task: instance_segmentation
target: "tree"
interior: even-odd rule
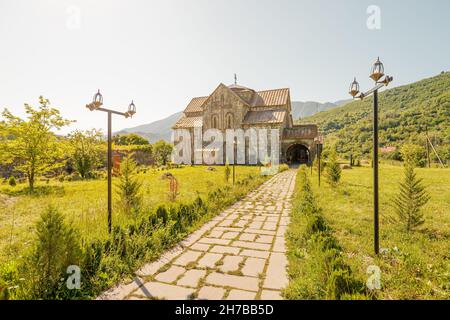
[[[154,160],[157,165],[166,165],[168,162],[173,149],[173,145],[162,140],[155,143],[154,142],[153,148],[153,152]]]
[[[414,168],[414,159],[407,156],[408,149],[406,147],[401,151],[404,151],[403,155],[406,160],[404,167],[404,178],[399,187],[399,192],[393,199],[393,204],[396,215],[397,213],[398,222],[403,225],[406,231],[409,232],[413,230],[424,223],[423,213],[421,209],[428,202],[430,198],[423,185],[422,184],[422,179],[417,178]]]
[[[48,207],[39,220],[36,227],[37,241],[31,253],[27,258],[27,269],[30,279],[26,285],[30,285],[32,298],[47,299],[53,299],[59,296],[58,293],[65,289],[65,282],[60,280],[66,276],[67,267],[71,265],[79,265],[81,258],[81,250],[77,235],[74,229],[64,221],[64,217],[55,207]]]
[[[141,189],[142,183],[137,177],[137,166],[131,155],[129,153],[124,159],[121,163],[120,168],[120,174],[117,193],[119,197],[120,205],[125,214],[129,215],[133,213],[136,219],[142,205],[142,198]]]
[[[55,129],[58,130],[64,126],[68,125],[71,121],[64,119],[60,114],[59,110],[49,107],[50,101],[40,95],[38,109],[34,109],[29,105],[25,103],[25,109],[28,116],[27,122],[15,116],[9,111],[5,109],[2,114],[5,120],[0,128],[3,137],[0,141],[0,147],[3,151],[0,160],[5,163],[12,163],[16,164],[15,169],[24,173],[28,179],[30,192],[33,192],[36,176],[50,171],[62,165],[58,160],[64,155],[63,144],[58,143],[58,137],[51,131]]]
[[[94,129],[83,132],[76,130],[68,136],[70,144],[70,151],[74,169],[78,172],[83,179],[87,178],[95,167],[101,164],[102,158],[102,133]]]
[[[339,183],[341,176],[341,169],[339,164],[337,160],[337,154],[335,148],[333,147],[330,152],[328,157],[328,161],[326,167],[326,177],[327,181],[330,185],[334,187]]]
[[[412,143],[407,143],[402,146],[401,151],[400,150],[402,160],[407,164],[412,166],[414,167],[418,166],[422,167],[425,166],[426,162],[425,148],[422,147]]]
[[[128,133],[130,134],[118,135],[114,136],[113,141],[115,144],[120,145],[148,145],[149,141],[143,137],[133,133]]]

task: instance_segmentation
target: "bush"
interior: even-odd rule
[[[142,185],[141,181],[138,180],[137,175],[136,169],[137,167],[135,162],[129,154],[121,164],[121,171],[117,188],[117,193],[119,197],[119,202],[122,209],[125,214],[129,215],[133,213],[135,220],[141,209],[143,198],[140,190]]]
[[[69,225],[65,223],[63,215],[56,208],[49,207],[42,215],[36,226],[37,237],[37,241],[31,253],[26,259],[26,270],[30,277],[28,282],[30,298],[48,299],[63,298],[72,294],[65,286],[65,280],[67,267],[71,265],[80,265],[81,250],[75,230]]]
[[[14,297],[16,288],[20,278],[17,264],[13,262],[9,262],[3,265],[0,265],[0,300],[8,300]]]
[[[11,187],[15,187],[16,185],[16,181],[14,176],[11,176],[8,181],[8,183]]]
[[[329,156],[328,161],[326,168],[326,177],[327,181],[331,186],[336,187],[340,180],[341,176],[341,168],[338,162],[337,161],[337,155],[334,149],[330,152]]]
[[[409,143],[402,145],[401,152],[400,150],[402,160],[406,163],[415,167],[424,167],[426,163],[427,159],[426,161],[425,151],[424,147]]]

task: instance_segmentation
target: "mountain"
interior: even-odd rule
[[[161,140],[170,141],[171,137],[171,128],[178,120],[182,116],[182,112],[178,112],[163,119],[146,124],[138,126],[131,128],[127,128],[115,133],[115,134],[119,134],[134,133],[144,137],[148,139],[152,143]]]
[[[298,119],[308,117],[320,112],[329,110],[345,104],[352,100],[341,100],[336,102],[331,102],[321,103],[309,101],[305,102],[296,101],[292,101],[292,115],[294,119]]]
[[[131,128],[127,128],[115,133],[118,134],[135,133],[148,139],[152,143],[161,140],[170,141],[171,137],[171,128],[182,115],[182,112],[178,112],[168,117],[151,123]],[[292,101],[292,113],[294,120],[312,115],[316,113],[335,108],[350,101],[351,100],[343,100],[333,103],[328,102],[326,103]]]
[[[425,127],[428,127],[429,135],[434,142],[441,158],[450,159],[450,72],[443,72],[439,75],[406,85],[385,90],[379,93],[379,141],[381,147],[399,147],[405,142],[411,141],[418,145],[425,146]],[[355,101],[344,105],[300,120],[299,123],[316,123],[326,137],[326,144],[335,143],[341,153],[369,154],[372,146],[372,126],[373,98],[370,97],[361,101]]]

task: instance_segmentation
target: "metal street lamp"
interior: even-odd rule
[[[384,67],[379,58],[378,57],[372,68],[370,78],[374,80],[375,86],[371,89],[365,92],[360,92],[359,85],[355,78],[351,84],[349,93],[356,99],[363,99],[373,94],[374,99],[373,108],[373,170],[374,202],[374,251],[377,256],[379,252],[379,200],[378,157],[378,90],[384,86],[388,86],[393,80],[393,77],[385,75],[384,71]]]
[[[318,185],[320,188],[321,180],[321,155],[323,143],[323,137],[324,136],[320,135],[314,139],[316,146],[316,152],[318,159]]]
[[[237,155],[237,141],[233,139],[233,154],[234,152],[233,161],[233,167],[232,165],[233,171],[233,185],[235,185],[235,166]]]
[[[98,89],[98,92],[94,95],[92,103],[86,105],[87,108],[92,111],[96,110],[100,111],[107,112],[108,116],[108,142],[107,159],[108,193],[108,230],[111,234],[112,226],[112,146],[112,131],[111,127],[112,119],[112,114],[120,115],[126,118],[131,117],[136,113],[136,107],[132,101],[128,107],[127,112],[120,112],[104,108],[102,108],[103,104],[103,97],[100,92]]]

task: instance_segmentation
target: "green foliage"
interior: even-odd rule
[[[0,266],[0,300],[7,300],[15,298],[15,292],[18,286],[17,286],[20,277],[18,269],[17,263],[13,262],[8,262]]]
[[[102,140],[102,133],[94,129],[83,132],[76,130],[68,136],[70,146],[71,160],[72,160],[74,169],[79,173],[82,179],[85,179],[91,176],[93,170],[98,166],[102,164],[104,147]]]
[[[385,248],[379,256],[374,256],[373,239],[373,170],[369,166],[355,167],[351,170],[343,170],[340,187],[336,189],[326,184],[318,185],[315,178],[311,178],[313,191],[317,195],[316,200],[328,225],[333,231],[333,235],[341,247],[342,256],[351,268],[354,277],[365,283],[368,278],[367,269],[370,265],[378,265],[381,270],[381,290],[366,290],[367,297],[385,300],[438,299],[448,300],[450,296],[449,277],[449,266],[446,259],[448,255],[449,224],[450,200],[448,190],[450,169],[434,168],[416,168],[417,177],[422,178],[427,190],[432,198],[422,209],[426,222],[418,231],[406,233],[397,223],[390,223],[392,217],[397,217],[390,200],[398,191],[398,183],[402,180],[404,168],[397,165],[388,165],[382,162],[379,167],[380,173],[380,216],[382,228],[380,230],[380,247]],[[289,273],[305,279],[301,281],[295,277],[297,288],[301,286],[306,300],[308,292],[312,292],[316,282],[310,280],[318,269],[311,264],[311,272],[308,272],[303,260],[311,257],[311,249],[306,245],[311,238],[306,235],[310,218],[303,215],[296,216],[297,206],[294,202],[288,241],[289,249]],[[361,299],[360,294],[343,294],[340,299]],[[297,184],[301,183],[298,177]],[[316,225],[311,221],[312,226]]]
[[[444,162],[450,160],[450,127],[448,119],[450,118],[450,71],[440,75],[407,85],[387,90],[379,94],[379,138],[380,146],[390,146],[401,147],[405,142],[421,141],[425,142],[425,129],[427,125],[429,134],[433,141],[440,156]],[[326,136],[328,141],[336,141],[339,154],[346,155],[357,152],[364,156],[368,157],[372,148],[373,122],[373,98],[367,98],[362,101],[356,101],[334,109],[319,113],[313,116],[301,120],[300,123],[317,123]]]
[[[11,176],[8,180],[8,184],[12,187],[16,186],[16,181],[14,176]]]
[[[159,166],[166,165],[169,161],[173,148],[172,144],[166,142],[161,140],[153,144],[153,155],[155,163]]]
[[[287,235],[290,283],[283,293],[286,298],[295,300],[302,299],[342,299],[349,296],[365,294],[364,284],[353,276],[351,268],[345,263],[342,253],[342,249],[333,235],[332,231],[322,214],[322,210],[317,205],[305,166],[298,171],[297,184],[294,196],[292,218]]]
[[[113,137],[113,142],[117,145],[126,145],[124,146],[131,145],[149,145],[149,141],[143,137],[133,133],[131,133],[127,134],[117,135]]]
[[[53,299],[58,297],[63,298],[66,293],[65,282],[67,267],[71,265],[80,265],[81,249],[78,240],[77,234],[71,226],[65,223],[63,215],[55,208],[49,207],[42,215],[36,226],[37,239],[34,247],[31,253],[27,258],[25,270],[29,276],[27,283],[30,297],[42,299]]]
[[[404,174],[404,180],[400,184],[399,189],[399,193],[394,197],[393,201],[395,212],[397,215],[398,221],[404,228],[408,232],[414,230],[425,222],[422,210],[422,208],[429,200],[429,196],[422,184],[422,179],[418,179],[414,170],[413,162],[414,158],[405,158],[409,160],[405,163]]]
[[[27,176],[31,193],[34,189],[34,185],[36,176],[50,171],[63,165],[58,161],[64,154],[64,144],[58,142],[58,137],[51,131],[54,129],[59,129],[69,124],[71,122],[61,117],[59,110],[49,107],[49,101],[41,96],[39,100],[40,105],[37,110],[25,103],[25,110],[28,116],[27,122],[5,109],[2,114],[5,120],[0,128],[0,135],[6,138],[0,140],[0,147],[2,150],[0,157],[1,162],[15,164],[15,170],[22,172]]]
[[[117,185],[117,193],[119,197],[119,201],[121,209],[128,215],[133,214],[136,218],[141,208],[143,199],[141,191],[142,183],[137,176],[137,166],[131,155],[127,155],[121,163],[120,168],[120,174],[119,181]]]
[[[227,159],[225,166],[225,169],[224,174],[226,183],[228,183],[230,178],[231,173],[231,169]]]
[[[286,164],[280,164],[279,167],[279,172],[283,172],[289,170],[289,166]]]
[[[145,186],[145,200],[141,213],[136,219],[126,217],[119,210],[115,213],[113,233],[108,235],[104,215],[104,206],[94,207],[97,202],[103,202],[106,187],[104,182],[92,180],[66,183],[64,197],[49,195],[49,202],[57,202],[60,209],[67,217],[73,217],[81,238],[81,256],[75,264],[80,266],[82,274],[81,290],[67,290],[63,280],[54,284],[46,283],[47,289],[44,298],[61,299],[91,299],[126,278],[134,276],[134,272],[144,264],[159,258],[161,254],[178,243],[187,235],[200,227],[225,208],[243,197],[267,179],[257,174],[257,168],[242,166],[235,186],[226,185],[223,181],[223,167],[217,167],[217,172],[205,172],[204,167],[186,167],[176,170],[181,181],[188,186],[176,202],[168,203],[165,196],[166,182],[159,179],[161,173],[147,173],[142,180]],[[39,299],[38,294],[31,285],[39,275],[32,267],[31,259],[26,259],[26,265],[22,264],[22,259],[15,259],[8,257],[0,267],[0,296],[7,296],[11,299]],[[26,220],[19,221],[28,236],[31,226],[25,223],[30,221],[30,207],[41,205],[46,198],[28,194],[23,196],[27,212]],[[7,277],[11,272],[2,272],[11,262],[18,262],[17,272]],[[74,206],[78,208],[78,198],[87,203],[88,211],[71,210]],[[32,244],[33,248],[38,245],[16,233],[18,238]],[[217,182],[215,188],[205,186],[210,179]],[[17,255],[24,255],[24,250],[17,250]],[[194,174],[196,178],[195,184],[191,182]],[[62,276],[67,277],[65,268]],[[65,205],[65,199],[70,203]],[[7,293],[4,288],[10,288]],[[165,208],[159,210],[160,205]],[[85,216],[80,218],[80,213]]]
[[[426,163],[426,159],[425,148],[412,143],[405,143],[401,148],[400,155],[401,153],[401,159],[406,163],[404,164],[410,165],[416,167],[424,167]]]
[[[330,185],[331,186],[335,187],[339,183],[341,176],[341,168],[337,160],[337,155],[335,149],[333,148],[330,152],[328,157],[328,161],[326,167],[326,177],[327,181]]]

